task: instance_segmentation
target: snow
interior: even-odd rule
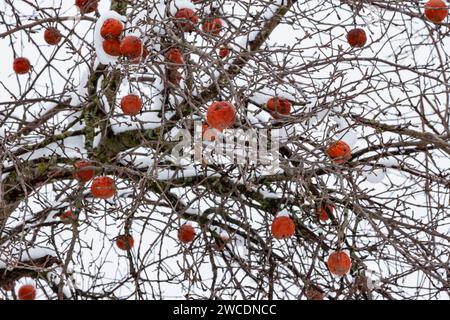
[[[227,231],[223,230],[220,232],[220,236],[224,241],[228,241],[230,239],[230,235]]]
[[[14,248],[9,252],[4,252],[6,251],[0,253],[0,269],[7,269],[11,270],[16,266],[18,262],[24,262],[38,259],[47,256],[51,256],[56,257],[55,251],[48,248],[27,248],[23,249]],[[7,257],[10,260],[6,260]],[[7,263],[4,262],[7,261]]]
[[[195,228],[195,225],[193,221],[187,220],[189,221],[184,222],[184,225],[189,225]]]
[[[153,167],[154,163],[154,154],[153,149],[140,147],[131,152],[127,151],[119,154],[117,158],[118,158],[120,163],[127,165],[131,165],[136,168],[149,168]]]
[[[72,293],[69,286],[66,284],[61,276],[63,269],[59,267],[52,270],[50,270],[47,274],[47,280],[57,286],[61,285],[60,284],[62,280],[64,284],[62,287],[63,293],[65,297],[70,298],[72,297]]]
[[[395,167],[399,165],[399,161],[397,159],[390,157],[392,158],[384,158],[379,160],[378,163],[378,164],[382,165],[386,167]]]
[[[61,142],[56,142],[48,144],[45,148],[38,149],[34,151],[28,152],[20,156],[20,158],[30,161],[31,160],[58,155],[70,158],[81,158],[87,153],[84,147],[84,136],[74,136],[63,139]]]
[[[103,12],[96,22],[94,29],[94,44],[97,55],[97,58],[100,63],[105,65],[112,64],[116,63],[119,58],[110,55],[104,52],[102,44],[104,39],[101,37],[100,32],[101,28],[106,20],[112,18],[126,23],[126,17],[119,14],[115,11],[108,10],[108,11]]]
[[[280,217],[284,216],[289,217],[290,215],[289,211],[287,209],[283,209],[281,210],[277,213],[276,217]]]
[[[261,189],[259,189],[259,193],[265,198],[268,199],[281,199],[283,197],[282,193],[279,193],[271,192]]]
[[[361,169],[363,175],[366,179],[369,182],[375,184],[379,183],[383,181],[385,177],[385,171],[382,169],[374,169],[373,167],[369,166],[363,166]]]
[[[356,131],[352,129],[349,129],[337,135],[337,139],[342,140],[348,144],[350,148],[350,149],[354,149],[358,140],[358,135]]]
[[[52,256],[56,257],[56,253],[52,250],[48,248],[29,248],[22,253],[21,260],[21,261],[34,260],[47,256]]]
[[[175,1],[171,1],[169,11],[172,16],[176,16],[175,15],[179,9],[187,8],[195,11],[197,10],[197,6],[190,1],[188,0],[173,0]]]

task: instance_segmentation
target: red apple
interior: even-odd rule
[[[116,244],[118,248],[125,251],[132,248],[134,244],[134,240],[132,236],[130,235],[119,235],[116,240]]]
[[[149,52],[147,48],[145,47],[143,47],[142,55],[138,57],[131,60],[131,63],[134,64],[138,64],[146,59],[149,54]]]
[[[82,14],[90,13],[96,11],[98,7],[98,4],[99,0],[76,0],[75,3],[75,4],[79,9]]]
[[[107,39],[103,41],[102,46],[104,51],[108,54],[115,57],[120,56],[121,52],[120,48],[121,44],[121,43],[119,40],[115,39]]]
[[[195,237],[196,233],[194,228],[192,225],[188,224],[183,224],[178,231],[178,238],[180,242],[184,243],[188,243],[192,241]]]
[[[323,221],[327,221],[329,218],[329,216],[328,212],[329,212],[331,214],[333,213],[334,207],[334,206],[330,204],[325,207],[326,206],[321,206],[317,209],[318,217],[319,215],[319,220]],[[327,213],[327,209],[328,211]]]
[[[122,110],[125,115],[129,115],[131,116],[139,114],[142,108],[142,101],[140,97],[136,95],[132,94],[131,94],[122,98],[120,105]]]
[[[213,18],[215,19],[210,19],[205,21],[202,26],[202,31],[206,33],[209,33],[215,35],[219,35],[222,29],[222,20],[219,18]]]
[[[187,8],[183,8],[178,10],[176,14],[175,13],[176,24],[182,31],[187,32],[192,32],[199,19],[198,17],[192,9]]]
[[[285,239],[290,237],[294,235],[295,231],[295,226],[294,222],[290,217],[286,216],[277,216],[273,221],[271,227],[271,231],[274,238],[279,239]]]
[[[19,300],[34,300],[36,297],[36,290],[34,286],[32,285],[24,285],[20,287],[18,293]]]
[[[166,54],[165,56],[168,62],[178,67],[184,64],[184,61],[183,56],[181,52],[178,48],[171,48]]]
[[[364,30],[360,28],[356,28],[351,30],[350,30],[347,35],[347,40],[348,42],[351,47],[362,47],[366,44],[367,40],[367,38],[366,34]]]
[[[442,0],[429,0],[425,5],[425,16],[426,16],[428,20],[432,21],[434,23],[438,24],[445,20],[448,14],[448,8],[446,3]]]
[[[122,22],[116,19],[110,18],[105,20],[101,28],[100,32],[101,36],[105,39],[109,39],[111,38],[115,39],[119,38],[124,28]]]
[[[349,256],[343,251],[336,251],[331,254],[328,259],[327,264],[328,268],[331,273],[336,275],[339,276],[343,276],[349,272],[351,267],[351,261]]]
[[[236,116],[236,110],[234,106],[230,102],[224,101],[217,101],[213,103],[208,107],[207,116],[207,120],[210,126],[220,131],[229,128],[234,124]]]
[[[95,173],[95,169],[93,167],[93,163],[87,160],[79,160],[75,161],[74,166],[75,169],[73,174],[76,179],[81,181],[86,182],[90,180],[94,177]]]
[[[92,194],[95,198],[106,199],[113,197],[115,195],[116,189],[114,180],[112,178],[105,176],[99,176],[101,177],[96,177],[93,181],[91,187],[91,192]]]
[[[51,28],[47,28],[44,33],[44,40],[50,45],[56,45],[60,42],[62,38],[61,34],[58,29],[57,29],[53,27],[49,27]]]
[[[134,36],[127,36],[122,39],[120,46],[120,50],[122,55],[126,57],[131,59],[135,59],[142,56],[143,52],[143,46],[142,42],[138,37]]]
[[[17,75],[18,74],[21,75],[21,74],[25,74],[29,72],[31,68],[31,65],[28,59],[23,57],[19,57],[15,59],[13,63],[13,69]]]
[[[230,53],[230,49],[227,47],[221,47],[219,50],[219,57],[223,59],[223,58],[227,57]]]
[[[332,160],[338,164],[343,164],[348,161],[351,157],[351,149],[347,143],[341,140],[338,141],[333,143],[328,147],[327,152],[328,155]]]
[[[289,100],[277,97],[272,98],[267,101],[266,105],[267,107],[270,111],[272,115],[275,119],[278,119],[280,114],[283,115],[289,115],[290,113],[291,108],[291,104]]]

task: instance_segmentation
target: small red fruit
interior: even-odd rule
[[[101,177],[96,177],[93,181],[91,187],[91,192],[92,194],[95,198],[106,199],[113,197],[115,194],[116,189],[114,180],[112,178],[105,176],[99,176]]]
[[[107,54],[115,57],[120,56],[121,52],[120,48],[121,44],[121,43],[119,40],[115,39],[107,39],[103,41],[102,45],[103,49]]]
[[[224,101],[217,101],[213,103],[208,107],[207,116],[207,120],[210,126],[220,131],[222,131],[230,127],[234,124],[236,116],[236,110],[234,106],[230,102]]]
[[[351,150],[349,146],[346,142],[340,140],[338,141],[333,143],[328,147],[327,152],[328,156],[332,159],[338,164],[343,164],[348,161],[351,157]]]
[[[177,48],[171,48],[166,54],[166,58],[169,63],[178,66],[180,66],[184,64],[184,60],[181,51]]]
[[[182,31],[187,32],[192,32],[199,19],[198,17],[192,9],[186,8],[181,8],[183,9],[179,9],[175,15],[176,21],[177,19],[176,24]]]
[[[142,42],[138,37],[134,36],[127,36],[122,39],[120,46],[120,50],[122,55],[128,58],[133,59],[137,58],[142,56],[143,52],[143,46]]]
[[[140,97],[136,95],[132,94],[131,94],[122,98],[120,105],[122,110],[125,115],[129,115],[131,116],[139,114],[142,108],[142,101]]]
[[[323,292],[317,288],[312,286],[309,286],[306,292],[306,296],[308,300],[323,300],[324,296]]]
[[[101,28],[100,32],[101,36],[105,39],[109,39],[111,38],[115,39],[119,38],[123,30],[123,26],[122,22],[116,19],[110,18],[105,20]]]
[[[59,215],[60,220],[65,224],[69,224],[73,222],[75,220],[73,215],[72,210],[70,210],[70,209]]]
[[[425,16],[432,22],[438,24],[442,22],[447,17],[448,13],[448,8],[446,3],[442,0],[429,0],[425,5]]]
[[[116,244],[118,248],[125,251],[132,248],[134,244],[134,240],[132,236],[130,235],[119,235],[116,240]]]
[[[62,37],[62,36],[58,29],[57,29],[53,27],[49,27],[51,28],[47,28],[44,33],[44,40],[50,45],[56,45],[61,41]]]
[[[32,285],[24,285],[20,287],[18,293],[19,300],[34,300],[36,297],[36,290],[34,286]]]
[[[178,231],[178,238],[180,242],[184,243],[188,243],[192,241],[195,237],[196,233],[194,228],[192,225],[188,224],[183,224]]]
[[[77,0],[75,1],[76,7],[77,5],[79,9],[82,14],[90,13],[96,11],[98,7],[98,4],[99,0]]]
[[[75,161],[74,166],[75,169],[73,174],[76,179],[81,181],[86,182],[90,180],[94,177],[95,173],[95,168],[94,170],[93,165],[90,161],[86,160],[79,160]]]
[[[287,216],[277,216],[273,221],[271,227],[272,235],[277,239],[283,239],[288,238],[294,235],[295,231],[295,224],[293,220],[289,217]]]
[[[230,49],[227,47],[221,47],[219,50],[219,57],[223,59],[223,58],[227,57],[230,53]]]
[[[330,204],[325,207],[324,206],[320,206],[317,210],[318,216],[319,216],[319,220],[323,221],[327,221],[329,218],[329,216],[328,212],[329,212],[331,214],[333,213],[334,207],[334,206]],[[327,213],[327,209],[328,211]]]
[[[215,35],[219,35],[222,29],[222,20],[219,18],[213,18],[215,19],[208,20],[203,23],[202,27],[202,31],[208,33]]]
[[[18,57],[20,58],[16,58],[13,63],[13,70],[14,70],[16,74],[25,74],[29,72],[31,68],[31,65],[28,59],[23,57]]]
[[[366,44],[367,38],[366,34],[364,30],[360,28],[357,28],[350,30],[347,35],[347,40],[348,42],[351,47],[362,47]]]
[[[343,251],[334,251],[329,257],[327,262],[328,268],[331,273],[336,275],[338,276],[342,276],[346,274],[350,271],[351,265],[351,261],[349,256]]]
[[[276,119],[278,119],[280,114],[283,115],[289,115],[290,113],[291,108],[291,104],[289,100],[277,97],[276,97],[269,99],[267,103],[266,102],[267,107],[271,112],[272,116]]]

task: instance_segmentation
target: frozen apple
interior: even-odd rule
[[[103,41],[102,46],[104,51],[108,54],[115,57],[120,56],[121,52],[120,47],[121,44],[119,40],[115,39],[107,39]]]
[[[100,30],[100,32],[101,36],[105,39],[118,39],[120,36],[123,30],[123,26],[122,22],[116,19],[110,18],[105,20]]]
[[[178,237],[179,241],[183,243],[187,243],[192,242],[195,237],[196,233],[194,228],[192,225],[188,224],[183,224],[178,231]]]
[[[19,288],[18,295],[19,300],[34,300],[36,297],[36,290],[34,286],[32,285],[26,284],[28,285],[24,285]]]
[[[47,28],[44,33],[44,40],[50,45],[56,45],[60,42],[62,38],[61,34],[58,29],[57,29],[53,27],[49,27],[51,28]]]
[[[448,14],[448,7],[446,3],[442,0],[429,0],[425,5],[425,15],[427,19],[436,24],[438,24],[445,20]]]
[[[347,35],[347,40],[348,42],[351,47],[362,47],[366,44],[367,40],[367,38],[366,34],[364,30],[360,28],[355,28],[351,30],[350,30]]]
[[[334,251],[329,257],[327,263],[328,268],[331,273],[338,276],[343,276],[349,272],[351,267],[351,261],[349,256],[343,251]]]
[[[272,223],[271,228],[272,235],[277,239],[285,239],[290,237],[294,235],[295,231],[295,226],[294,222],[290,217],[286,216],[279,216],[275,217]]]
[[[126,57],[132,59],[140,58],[143,52],[143,46],[142,42],[138,37],[130,35],[123,38],[120,45],[120,51],[122,55]]]
[[[347,143],[341,140],[339,140],[329,145],[327,152],[328,155],[332,160],[338,164],[343,164],[348,161],[351,157],[351,149]]]
[[[215,19],[210,19],[205,21],[202,25],[202,31],[206,33],[209,33],[215,35],[219,35],[222,29],[222,20],[219,18],[213,18]]]
[[[122,110],[124,114],[132,116],[135,115],[139,114],[142,108],[142,101],[140,97],[137,95],[131,94],[122,98],[121,101],[120,105]]]
[[[90,180],[94,177],[95,173],[95,169],[94,168],[93,163],[87,160],[76,160],[74,164],[74,172],[73,174],[76,179],[81,181],[86,182]]]
[[[179,29],[180,29],[185,32],[191,32],[194,30],[195,26],[198,22],[199,18],[198,17],[192,9],[186,8],[182,8],[177,11],[175,15],[176,23]]]
[[[236,116],[236,110],[234,106],[230,102],[226,101],[217,101],[213,103],[208,107],[207,116],[207,120],[209,125],[214,128],[220,131],[229,128],[234,124]]]
[[[166,56],[166,59],[169,63],[170,64],[177,67],[181,66],[185,63],[184,62],[183,56],[181,52],[178,48],[172,48],[168,50],[165,56]]]
[[[79,9],[82,14],[84,14],[94,12],[98,9],[98,4],[99,0],[76,0],[75,3],[75,4]]]
[[[279,115],[289,115],[290,113],[291,108],[291,104],[289,100],[277,97],[276,97],[269,99],[266,104],[267,107],[270,111],[272,115],[275,119],[279,119]]]
[[[132,236],[130,235],[119,235],[116,240],[116,244],[118,248],[125,251],[130,249],[132,248],[134,244],[134,240]]]
[[[221,47],[219,50],[219,57],[223,59],[223,58],[227,57],[230,53],[230,49],[227,47]]]
[[[95,198],[106,199],[110,198],[114,196],[116,191],[115,183],[113,179],[109,177],[105,176],[99,176],[101,177],[96,177],[93,181],[91,187],[91,193]]]
[[[28,59],[23,57],[19,57],[15,59],[13,63],[13,69],[15,73],[20,75],[25,74],[29,72],[31,68],[31,65]]]

